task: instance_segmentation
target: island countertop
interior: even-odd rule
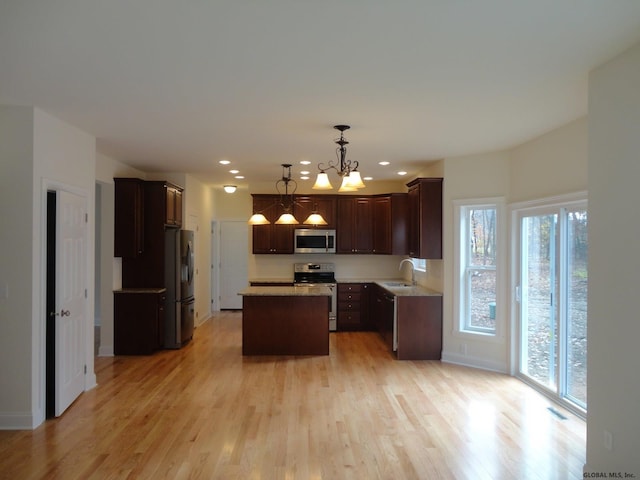
[[[250,286],[239,292],[238,295],[245,296],[331,296],[332,294],[331,290],[327,287],[285,286],[266,286],[252,287]]]

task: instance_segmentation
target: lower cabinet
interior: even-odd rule
[[[371,299],[371,305],[372,321],[374,326],[374,330],[377,331],[390,351],[393,351],[393,332],[395,309],[395,296],[376,284]]]
[[[165,294],[164,289],[141,290],[137,289],[126,289],[114,292],[114,355],[148,355],[163,347],[164,339],[164,324]]]
[[[364,331],[373,329],[369,319],[369,308],[371,284],[367,283],[338,283],[338,294],[337,331]]]
[[[398,360],[441,360],[442,342],[442,296],[425,296],[395,295],[378,285],[374,285],[371,297],[371,317],[377,331],[385,344]]]
[[[442,296],[396,296],[396,324],[397,346],[396,355],[398,360],[440,360],[442,349]]]

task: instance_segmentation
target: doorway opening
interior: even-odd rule
[[[520,347],[519,366],[519,375],[568,405],[577,413],[585,415],[587,407],[586,399],[587,347],[587,288],[588,284],[587,261],[587,206],[586,201],[565,205],[552,205],[520,212],[518,216],[519,234],[519,274],[518,283]]]

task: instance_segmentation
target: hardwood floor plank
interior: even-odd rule
[[[95,358],[98,387],[83,394],[61,418],[50,420],[34,431],[0,432],[0,479],[82,478],[103,479],[385,479],[549,479],[581,478],[585,455],[585,422],[547,400],[518,380],[504,375],[432,361],[396,361],[376,333],[360,332],[331,333],[329,356],[295,356],[242,357],[241,350],[241,314],[225,311],[196,329],[194,341],[181,350],[162,351],[147,357]],[[546,409],[552,405],[568,419],[563,421]]]

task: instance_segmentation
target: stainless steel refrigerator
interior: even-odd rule
[[[165,233],[165,261],[166,299],[164,336],[164,348],[173,349],[179,349],[193,338],[194,324],[194,232],[189,230],[167,229]]]

